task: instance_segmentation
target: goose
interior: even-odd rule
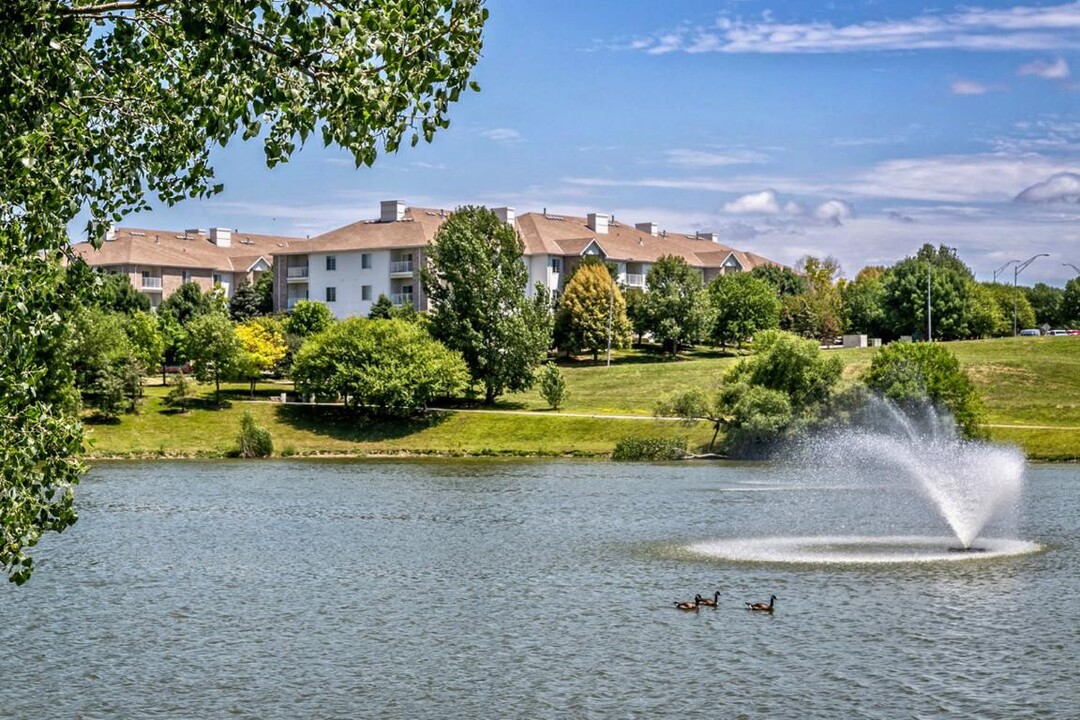
[[[718,598],[720,594],[720,591],[715,591],[712,599],[706,598],[701,598],[700,605],[710,607],[718,607]]]
[[[774,603],[777,598],[775,595],[772,595],[768,604],[762,602],[756,603],[745,603],[748,609],[754,611],[773,612],[774,608]]]
[[[693,602],[675,602],[675,607],[680,610],[687,611],[696,611],[701,603],[703,601],[699,593],[695,598]]]

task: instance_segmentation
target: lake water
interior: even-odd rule
[[[743,562],[697,554],[693,545],[768,536],[889,534],[946,535],[945,524],[910,500],[902,512],[875,511],[877,494],[856,487],[802,489],[797,477],[768,466],[426,460],[422,461],[129,463],[97,466],[79,487],[80,522],[64,534],[50,536],[36,551],[40,565],[29,585],[0,587],[1,716],[16,718],[686,717],[692,715],[722,718],[1078,717],[1080,703],[1080,467],[1029,467],[1020,508],[986,534],[1032,540],[1040,550],[1002,558],[971,556],[952,562],[821,564]],[[683,613],[671,603],[720,590],[719,608]],[[743,601],[767,600],[779,596],[774,615],[747,612]]]

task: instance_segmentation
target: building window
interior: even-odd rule
[[[555,273],[562,273],[562,257],[552,257],[550,260],[550,264],[551,270]]]
[[[213,273],[212,278],[214,285],[220,285],[223,281],[223,277],[221,273]]]
[[[328,255],[326,258],[326,271],[336,271],[336,256],[332,255]]]
[[[361,301],[370,301],[372,292],[372,285],[361,285]]]
[[[371,269],[372,265],[372,257],[371,253],[361,253],[361,269]]]
[[[326,298],[326,302],[336,302],[336,287],[327,287],[325,296]]]
[[[190,270],[182,270],[182,283],[186,283],[191,281],[191,274]]]

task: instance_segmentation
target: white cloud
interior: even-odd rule
[[[1080,174],[1069,172],[1061,172],[1026,188],[1016,196],[1015,200],[1019,202],[1032,203],[1053,203],[1057,202],[1074,203],[1080,203]]]
[[[666,155],[670,164],[689,167],[718,167],[747,164],[760,164],[769,161],[768,156],[756,151],[741,149],[710,151],[683,149],[668,150]]]
[[[495,128],[479,131],[482,136],[496,142],[507,143],[519,141],[522,138],[520,132],[511,128]]]
[[[800,215],[805,211],[799,204],[793,201],[781,202],[774,190],[768,189],[758,192],[745,194],[732,201],[725,203],[723,207],[725,212],[734,214],[791,215]]]
[[[835,199],[824,201],[813,210],[813,217],[827,224],[838,226],[843,224],[853,218],[854,214],[852,207],[847,203],[841,200]]]
[[[1059,57],[1053,62],[1037,60],[1022,66],[1017,70],[1019,76],[1031,75],[1046,79],[1066,79],[1070,77],[1070,69],[1068,64],[1064,58]]]
[[[951,14],[926,13],[903,20],[883,20],[840,26],[825,22],[779,23],[768,15],[757,23],[720,17],[712,26],[692,27],[688,26],[636,40],[627,47],[653,54],[661,54],[679,51],[691,53],[717,52],[728,53],[830,53],[941,49],[997,51],[1073,49],[1080,38],[1080,1],[1049,7],[1016,7],[997,10],[973,7]]]
[[[978,82],[969,80],[956,80],[951,84],[950,89],[953,95],[983,95],[988,91],[988,87]]]

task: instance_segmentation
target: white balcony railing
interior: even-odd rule
[[[390,264],[390,274],[401,274],[406,273],[411,274],[413,271],[413,260],[403,260],[401,261],[392,261]]]
[[[162,290],[162,277],[155,277],[143,276],[141,280],[141,285],[142,289],[151,290]]]
[[[309,274],[309,266],[294,266],[286,268],[287,279],[297,279],[308,278]]]
[[[645,283],[645,276],[642,274],[634,274],[628,273],[625,275],[626,281],[626,285],[629,287],[643,287]]]
[[[413,293],[394,293],[391,298],[392,304],[396,306],[405,305],[411,305],[413,301]]]

